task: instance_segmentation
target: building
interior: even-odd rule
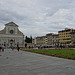
[[[71,29],[65,28],[65,30],[58,31],[59,37],[59,44],[62,45],[68,45],[72,44],[71,37],[71,33],[75,31],[74,29]]]
[[[71,32],[71,44],[74,45],[75,45],[75,31]]]
[[[50,34],[46,34],[46,36],[39,36],[35,38],[34,38],[32,43],[37,46],[47,47],[48,45],[48,47],[51,46],[49,47],[53,46],[57,46],[59,44],[58,39],[59,41],[58,36],[58,34],[48,33]]]
[[[53,46],[58,46],[59,44],[59,39],[58,34],[53,34],[53,37],[52,42]]]
[[[58,34],[50,33],[46,34],[46,36],[40,36],[33,39],[33,43],[37,46],[44,46],[57,47],[61,46],[66,47],[66,46],[69,47],[66,45],[72,46],[70,45],[75,45],[75,30],[73,29],[65,28],[64,30],[58,31]]]
[[[37,37],[33,40],[36,42],[33,43],[37,46],[46,46],[47,44],[47,37],[45,36],[41,36]]]
[[[32,40],[32,44],[36,44],[36,38],[33,38]]]
[[[50,34],[46,34],[47,38],[47,43],[49,46],[53,46],[53,33],[48,33]]]
[[[58,41],[58,34],[50,33],[45,35],[47,36],[47,45],[51,46],[55,46],[59,44]]]
[[[0,31],[0,45],[9,46],[9,47],[14,46],[16,47],[18,43],[20,47],[21,45],[21,47],[24,46],[24,34],[18,29],[18,25],[13,22],[11,22],[6,24],[5,23],[5,28],[4,29]]]

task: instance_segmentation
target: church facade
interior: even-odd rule
[[[5,28],[4,29],[0,31],[0,45],[3,45],[9,47],[14,46],[15,47],[19,44],[20,47],[23,47],[24,45],[24,34],[18,29],[18,25],[13,22],[12,22],[5,24]]]

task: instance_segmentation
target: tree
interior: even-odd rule
[[[32,43],[32,36],[28,37],[26,36],[25,38],[25,42],[28,43]]]
[[[30,43],[32,43],[32,36],[30,36]]]

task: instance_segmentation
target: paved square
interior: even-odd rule
[[[1,54],[0,59],[0,75],[75,75],[75,60],[71,60],[59,58],[50,56],[43,55],[29,52],[21,51],[18,52],[17,50],[6,49],[4,52],[0,52],[0,56]]]

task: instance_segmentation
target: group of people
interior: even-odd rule
[[[4,52],[4,47],[2,46],[0,46],[0,53],[1,51]]]
[[[4,49],[7,47],[3,46],[0,46],[0,52],[4,52]],[[20,48],[18,44],[17,47],[16,47],[19,53]],[[14,47],[13,46],[9,48],[11,48],[13,51]]]

